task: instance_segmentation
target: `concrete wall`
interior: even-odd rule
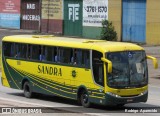
[[[119,42],[121,38],[121,23],[122,9],[122,0],[110,0],[108,1],[109,3],[108,7],[110,7],[108,9],[109,13],[108,14],[109,16],[108,17],[109,21],[112,21],[114,28],[115,26],[115,31],[117,32],[118,40]]]
[[[156,45],[160,45],[160,0],[147,0],[147,7],[146,11],[147,9],[146,20],[146,42],[147,44]]]

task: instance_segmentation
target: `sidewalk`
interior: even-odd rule
[[[0,28],[0,31],[12,32],[23,33],[31,33],[36,32],[34,30],[30,30],[18,29],[8,29]]]
[[[152,55],[156,57],[156,58],[160,58],[160,46],[142,46],[146,51],[147,56],[148,55]]]

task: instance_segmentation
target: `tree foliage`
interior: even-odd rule
[[[115,30],[114,31],[114,26],[111,24],[113,23],[107,20],[103,20],[102,22],[102,26],[101,37],[102,40],[115,41],[117,40],[117,34]]]

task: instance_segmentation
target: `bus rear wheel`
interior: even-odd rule
[[[31,98],[33,96],[33,92],[32,92],[30,84],[28,81],[26,81],[23,86],[24,94],[25,97],[27,98]]]
[[[91,103],[89,101],[89,96],[87,91],[82,91],[80,98],[80,103],[81,101],[82,106],[87,108],[91,106]]]

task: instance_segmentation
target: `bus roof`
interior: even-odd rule
[[[14,35],[12,36],[5,36],[2,41],[14,42],[19,43],[24,43],[33,44],[44,45],[55,46],[70,47],[77,48],[88,49],[92,49],[97,50],[103,52],[108,52],[121,51],[138,50],[144,50],[143,48],[135,44],[124,42],[114,42],[102,40],[87,39],[83,39],[67,37],[61,37],[49,35]]]

